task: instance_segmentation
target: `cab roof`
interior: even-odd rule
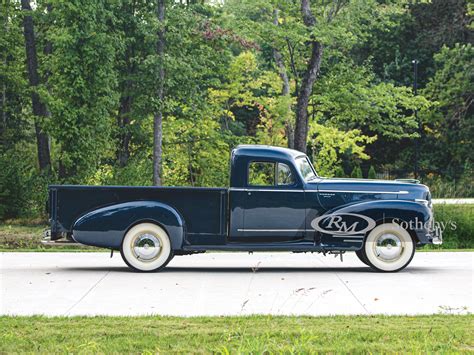
[[[287,148],[265,145],[239,145],[233,150],[232,154],[235,156],[243,156],[265,158],[279,158],[294,159],[301,156],[305,156],[305,154],[299,151]]]

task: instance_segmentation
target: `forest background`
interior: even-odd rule
[[[210,1],[82,0],[18,1],[6,0],[1,2],[0,67],[0,219],[44,215],[47,185],[51,183],[118,185],[151,185],[228,186],[229,153],[237,144],[252,143],[292,147],[307,153],[321,176],[380,178],[416,178],[429,185],[435,197],[473,197],[473,187],[473,76],[472,17],[474,6],[462,0],[409,1],[405,0],[240,0]]]

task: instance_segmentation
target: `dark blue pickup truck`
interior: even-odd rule
[[[413,257],[416,246],[441,243],[441,233],[435,226],[429,189],[423,185],[411,182],[352,179],[336,179],[319,177],[307,156],[295,150],[260,145],[242,145],[232,151],[230,188],[146,187],[53,185],[49,187],[48,211],[50,216],[51,228],[48,243],[57,243],[63,240],[120,251],[124,260],[131,268],[141,271],[155,271],[164,267],[174,256],[198,253],[210,250],[319,252],[333,254],[355,251],[362,262],[376,270],[390,272],[401,270],[408,265]]]

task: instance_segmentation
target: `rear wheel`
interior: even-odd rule
[[[395,223],[386,223],[378,226],[373,229],[367,237],[363,248],[361,251],[367,262],[370,267],[378,271],[389,272],[395,272],[403,269],[410,263],[414,255],[415,247],[412,237],[403,227]]]
[[[133,227],[126,233],[121,246],[121,255],[126,264],[133,269],[138,271],[147,272],[156,271],[164,267],[173,257],[170,240],[165,230],[157,225],[152,223],[141,223]]]

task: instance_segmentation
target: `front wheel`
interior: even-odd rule
[[[123,259],[128,266],[137,271],[148,272],[156,271],[164,267],[173,257],[170,240],[165,230],[155,224],[149,223],[142,223],[134,226],[127,232],[123,240],[120,251]]]
[[[385,223],[374,228],[367,237],[362,250],[361,250],[364,258],[370,267],[378,271],[387,272],[395,272],[403,269],[410,263],[414,255],[415,250],[415,246],[412,238],[408,231],[396,223]]]

